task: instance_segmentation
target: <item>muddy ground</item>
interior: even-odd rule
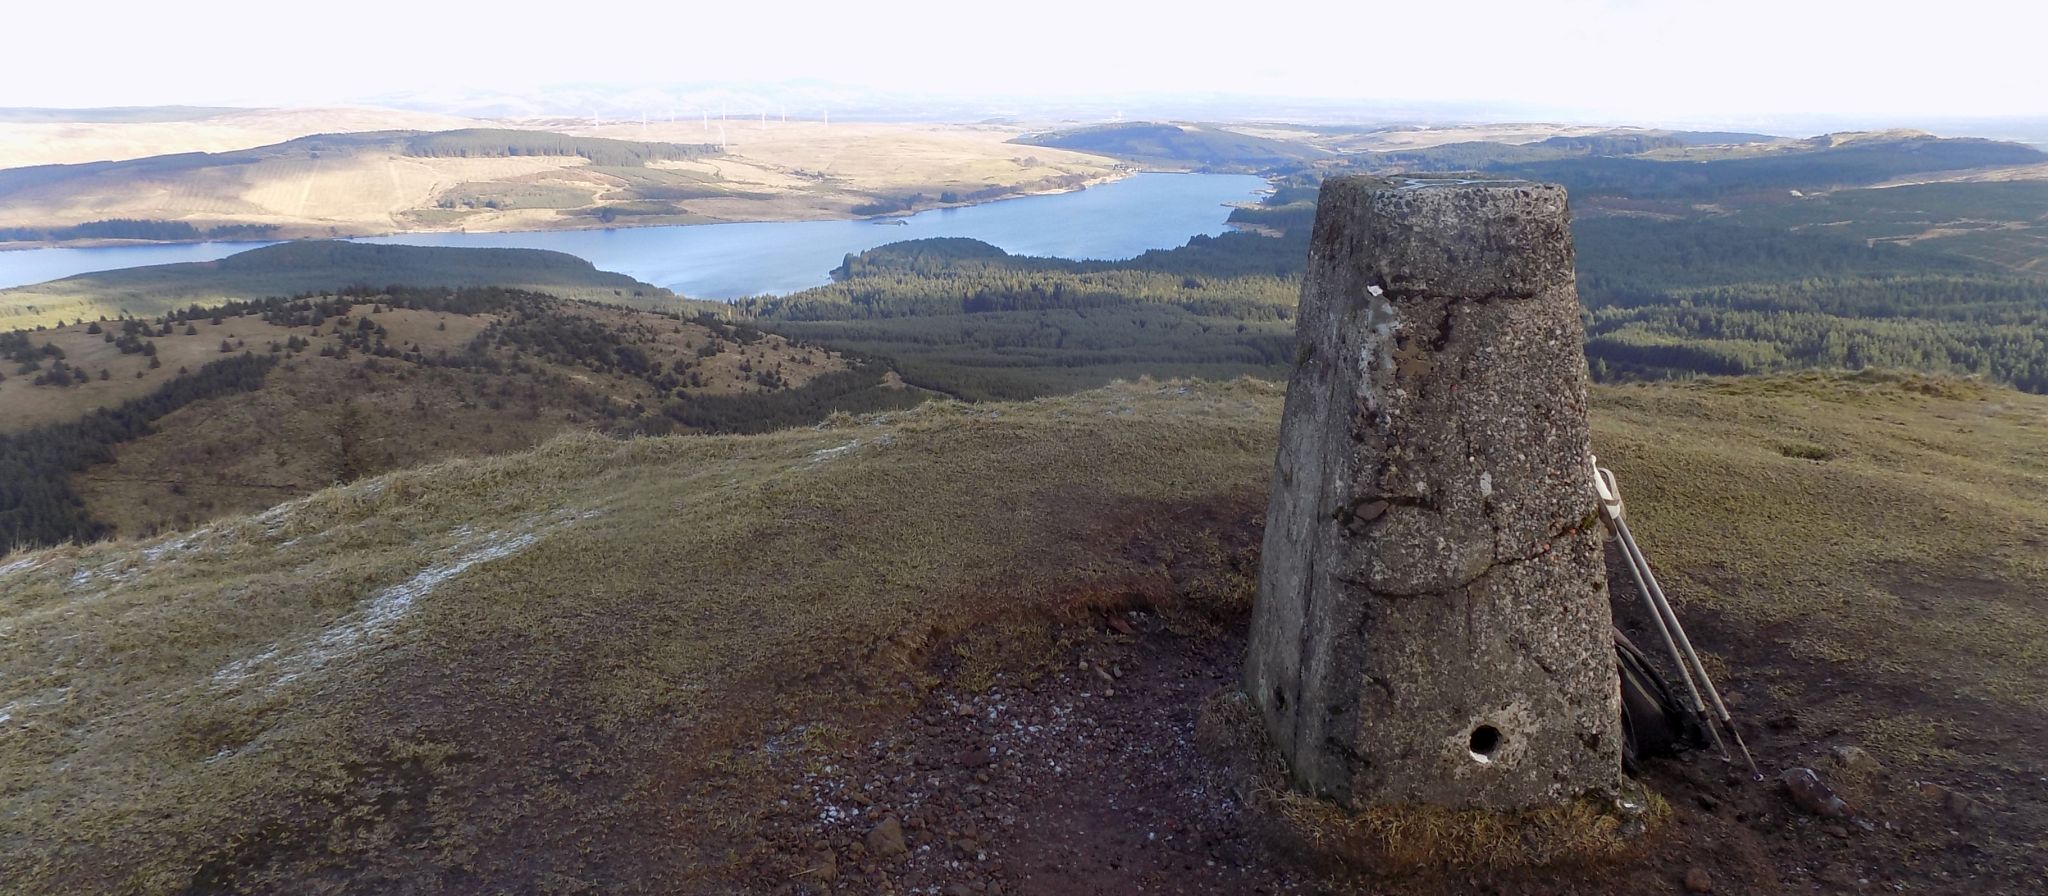
[[[1244,618],[1190,628],[1142,609],[1104,614],[1058,629],[1053,655],[1030,669],[999,672],[989,681],[962,662],[963,651],[940,651],[933,671],[940,682],[909,717],[875,729],[864,745],[826,760],[793,752],[777,766],[784,790],[760,823],[745,875],[754,891],[784,893],[1064,894],[1217,893],[1553,894],[1740,893],[2048,893],[2048,815],[2041,721],[1959,701],[1910,680],[1874,680],[1787,658],[1769,632],[1744,631],[1703,612],[1684,613],[1696,643],[1730,670],[1722,683],[1768,779],[1759,784],[1742,768],[1705,753],[1649,762],[1639,780],[1670,803],[1670,819],[1641,839],[1636,857],[1600,865],[1511,870],[1406,869],[1399,872],[1332,865],[1302,856],[1251,813],[1229,774],[1196,745],[1196,719],[1206,698],[1237,681],[1244,644]],[[1890,768],[1834,731],[1809,729],[1798,706],[1777,704],[1760,684],[1762,670],[1798,673],[1807,694],[1853,688],[1871,706],[1940,706],[1969,721],[1975,742],[1947,744],[1949,758]],[[1777,775],[1800,765],[1816,769],[1855,810],[1851,818],[1816,817],[1793,804]],[[1650,645],[1634,590],[1615,568],[1616,618],[1639,644]]]

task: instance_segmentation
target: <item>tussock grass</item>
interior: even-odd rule
[[[819,757],[917,694],[934,647],[964,643],[969,679],[1032,660],[1046,619],[1170,591],[1190,608],[1178,625],[1242,607],[1248,574],[1196,540],[1174,541],[1180,520],[1147,507],[1258,507],[1268,480],[1282,394],[1275,384],[1247,380],[1221,384],[1136,382],[1018,405],[937,404],[759,436],[631,439],[566,434],[525,453],[439,463],[369,480],[170,537],[27,552],[0,570],[0,874],[14,891],[380,891],[431,878],[477,889],[730,892],[729,862],[757,816],[763,748]],[[1813,689],[1812,668],[1871,685],[1909,675],[1985,705],[2038,714],[2048,621],[2048,460],[2039,449],[2048,400],[1958,381],[1822,374],[1594,390],[1597,447],[1619,474],[1637,532],[1705,649],[1741,638],[1801,646],[1764,667],[1726,667],[1725,685],[1758,701],[1796,701],[1801,716],[1855,733],[1887,764],[1942,758],[1950,719]],[[1391,856],[1470,857],[1539,830],[1518,858],[1602,855],[1614,829],[1570,812],[1481,839],[1446,839],[1469,819],[1350,819],[1337,826]],[[1783,455],[1781,443],[1827,445],[1838,453],[1825,464]],[[1283,793],[1272,801],[1303,824],[1332,822]],[[1104,529],[1149,520],[1143,551]],[[980,645],[1012,641],[1010,657]]]
[[[524,454],[443,463],[368,480],[172,538],[23,553],[0,574],[0,703],[15,715],[0,735],[0,791],[9,878],[43,887],[172,891],[210,874],[251,890],[282,884],[311,867],[343,867],[363,887],[418,869],[388,853],[421,842],[446,843],[443,862],[510,874],[527,837],[548,837],[550,861],[578,865],[621,824],[687,852],[706,837],[696,825],[720,798],[711,764],[765,722],[892,701],[931,646],[981,620],[1067,599],[1057,582],[1126,575],[1121,558],[1086,540],[1096,519],[1128,502],[1201,498],[1262,481],[1278,407],[1277,386],[1251,381],[1217,386],[1141,383],[1023,405],[976,407],[948,404],[755,437],[614,439],[567,434]],[[438,580],[349,651],[330,651],[335,632],[372,618],[381,597],[463,561],[488,535],[531,542]],[[643,855],[652,882],[713,860],[690,852]],[[416,781],[387,782],[395,762]],[[91,773],[52,775],[53,762]],[[390,788],[423,796],[392,801]]]
[[[1595,446],[1620,477],[1636,533],[1653,563],[1668,573],[1667,590],[1687,607],[1782,632],[1798,653],[1896,675],[1937,673],[1963,695],[2048,712],[2040,673],[2048,648],[2048,455],[2040,448],[2048,401],[1966,380],[1881,372],[1698,381],[1689,385],[1596,389]],[[1785,443],[1827,446],[1833,456],[1824,464],[1782,451]]]

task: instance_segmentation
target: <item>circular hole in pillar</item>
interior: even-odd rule
[[[1481,763],[1490,763],[1502,742],[1502,733],[1492,725],[1480,725],[1472,731],[1469,741],[1469,749],[1474,760]]]

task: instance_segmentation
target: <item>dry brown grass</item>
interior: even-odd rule
[[[569,435],[529,453],[426,467],[335,490],[175,538],[28,553],[0,571],[0,623],[11,634],[0,660],[0,695],[13,718],[0,747],[6,869],[19,886],[172,891],[220,859],[244,886],[290,888],[308,862],[340,861],[358,887],[464,866],[490,876],[538,861],[561,873],[622,847],[636,867],[602,872],[625,889],[672,889],[712,845],[703,815],[745,782],[673,776],[749,749],[742,733],[795,712],[848,711],[896,699],[914,633],[987,612],[988,595],[1036,595],[1026,570],[1103,568],[1118,561],[1085,540],[1094,515],[1135,499],[1195,498],[1262,478],[1278,390],[1248,383],[1207,389],[1143,384],[1003,409],[934,404],[915,411],[757,437],[615,440]],[[432,805],[377,808],[385,779],[363,769],[420,755]],[[90,775],[50,777],[40,771],[58,757]],[[395,862],[389,852],[422,840],[436,846]],[[418,594],[402,613],[387,598],[408,586]]]
[[[590,408],[572,399],[571,389],[597,394],[619,405],[657,405],[666,399],[642,379],[527,357],[528,371],[494,373],[437,368],[355,354],[344,360],[319,356],[340,343],[333,322],[321,327],[272,325],[256,317],[228,317],[216,326],[204,318],[152,340],[163,366],[151,370],[142,354],[123,354],[82,325],[52,328],[34,336],[64,350],[67,361],[94,375],[86,383],[67,387],[35,386],[32,376],[9,375],[0,385],[0,434],[67,420],[156,390],[179,373],[223,357],[220,344],[261,354],[297,336],[312,346],[272,371],[261,390],[196,402],[157,421],[151,433],[117,447],[113,460],[77,474],[72,482],[93,515],[130,536],[192,525],[227,514],[252,512],[333,483],[337,475],[333,446],[343,404],[355,405],[367,474],[455,458],[527,449],[563,431],[597,425]],[[747,370],[780,369],[788,387],[801,387],[821,374],[848,369],[844,357],[769,334],[748,347],[721,338],[699,324],[624,308],[574,303],[573,313],[622,333],[646,330],[636,345],[664,367],[687,359],[703,383],[681,389],[692,396],[730,395],[761,390]],[[351,322],[365,316],[389,331],[388,345],[459,355],[497,316],[394,309],[372,312],[376,302],[355,304]],[[696,348],[716,341],[726,349],[712,358],[697,359]]]
[[[612,440],[574,434],[527,452],[403,471],[170,538],[30,552],[0,567],[0,799],[0,867],[17,890],[170,892],[194,885],[253,891],[385,890],[421,879],[468,881],[477,889],[726,892],[749,885],[727,876],[758,812],[759,750],[797,750],[801,761],[834,762],[831,731],[916,698],[930,649],[979,620],[1029,620],[1107,583],[1157,578],[1159,561],[1104,541],[1093,521],[1159,502],[1255,503],[1270,473],[1280,389],[1251,381],[1219,385],[1139,383],[1021,405],[943,405],[755,437]],[[1946,704],[1881,701],[1880,684],[1907,675],[1978,706],[2039,718],[2048,608],[2042,543],[2048,536],[2047,399],[1949,380],[1817,374],[1595,390],[1596,445],[1619,473],[1639,537],[1706,647],[1770,645],[1750,666],[1727,669],[1729,689],[1793,702],[1812,731],[1846,731],[1902,775],[1952,742]],[[1455,834],[1466,818],[1337,819],[1281,793],[1274,802],[1324,830],[1351,831],[1398,857],[1474,856],[1484,841]],[[1613,832],[1595,817],[1564,814],[1523,858],[1587,854]],[[1866,684],[1864,704],[1805,688],[1823,677]],[[1827,461],[1785,456],[1789,441],[1827,447]],[[1978,768],[2007,768],[2025,756],[1969,755]]]
[[[707,160],[655,164],[651,169],[699,174],[712,195],[676,202],[676,213],[602,221],[587,212],[621,197],[630,184],[611,174],[589,171],[585,160],[577,157],[417,158],[374,150],[198,169],[172,177],[103,177],[17,192],[0,209],[0,227],[61,227],[110,218],[190,221],[202,227],[230,223],[273,225],[286,237],[358,236],[405,231],[497,231],[737,221],[851,218],[855,206],[900,194],[995,189],[1023,194],[1048,189],[1062,178],[1081,177],[1093,183],[1120,174],[1113,161],[1068,151],[1006,144],[1020,129],[965,125],[770,123],[766,128],[736,121],[726,124],[729,153]],[[542,187],[560,195],[546,208],[438,208],[443,197],[515,186]],[[706,142],[700,123],[563,127],[562,132],[637,140]],[[83,130],[166,127],[153,125],[89,125]],[[205,129],[209,122],[175,123],[182,129]]]
[[[185,152],[222,152],[281,142],[308,135],[400,129],[445,130],[478,126],[474,120],[437,114],[374,108],[304,108],[300,109],[247,109],[183,121],[155,122],[0,122],[0,168],[130,159]]]

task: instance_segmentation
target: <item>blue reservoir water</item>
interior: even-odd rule
[[[1015,254],[1121,260],[1149,250],[1179,246],[1195,234],[1216,235],[1226,230],[1227,203],[1251,200],[1265,183],[1256,176],[1146,173],[1076,192],[1019,198],[969,207],[928,211],[887,223],[864,221],[766,222],[567,231],[492,233],[418,233],[366,238],[359,242],[434,246],[541,248],[578,255],[602,269],[623,273],[695,298],[726,299],[769,293],[782,294],[825,283],[845,255],[896,241],[935,237],[966,237],[982,240]],[[213,260],[268,243],[224,242],[196,244],[43,249],[0,252],[0,287],[29,284],[87,272],[164,263]]]

